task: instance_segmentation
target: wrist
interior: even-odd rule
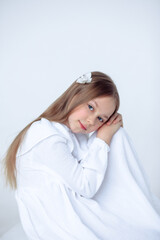
[[[106,144],[110,145],[111,139],[112,137],[108,135],[108,136],[103,137],[97,134],[97,136],[96,137],[101,139],[106,142]]]

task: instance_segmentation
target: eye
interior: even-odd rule
[[[92,112],[93,108],[92,106],[88,104],[89,109],[90,109]]]
[[[95,109],[89,104],[88,103],[88,108],[92,111]],[[98,120],[101,122],[103,122],[103,119],[100,117],[98,117]]]
[[[103,119],[100,117],[98,117],[99,121],[102,122],[103,122]]]

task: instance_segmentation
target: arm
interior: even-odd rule
[[[63,181],[64,184],[77,193],[87,198],[93,197],[100,187],[104,177],[107,166],[108,160],[108,153],[110,148],[104,141],[99,138],[95,138],[90,145],[88,150],[85,156],[82,160],[82,162],[80,165],[77,160],[71,153],[69,148],[67,144],[67,140],[64,138],[57,135],[54,135],[44,140],[32,149],[34,155],[34,152],[38,158],[38,161],[46,166],[51,170],[58,174]]]

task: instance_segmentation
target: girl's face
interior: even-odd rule
[[[114,112],[116,107],[115,100],[113,97],[108,96],[104,96],[102,97],[98,97],[93,99],[86,103],[80,105],[73,110],[69,116],[67,121],[65,124],[70,128],[72,132],[77,133],[82,133],[86,134],[95,131],[105,123],[113,113]]]

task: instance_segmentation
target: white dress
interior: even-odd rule
[[[111,142],[110,147],[102,140],[96,137],[96,131],[91,136],[79,133],[75,135],[66,125],[55,122],[51,122],[43,118],[32,124],[27,133],[18,151],[16,164],[17,170],[17,188],[15,195],[23,228],[29,239],[34,240],[160,240],[160,213],[158,213],[158,209],[160,202],[150,191],[144,173],[129,137],[124,129],[120,128],[113,137]]]

